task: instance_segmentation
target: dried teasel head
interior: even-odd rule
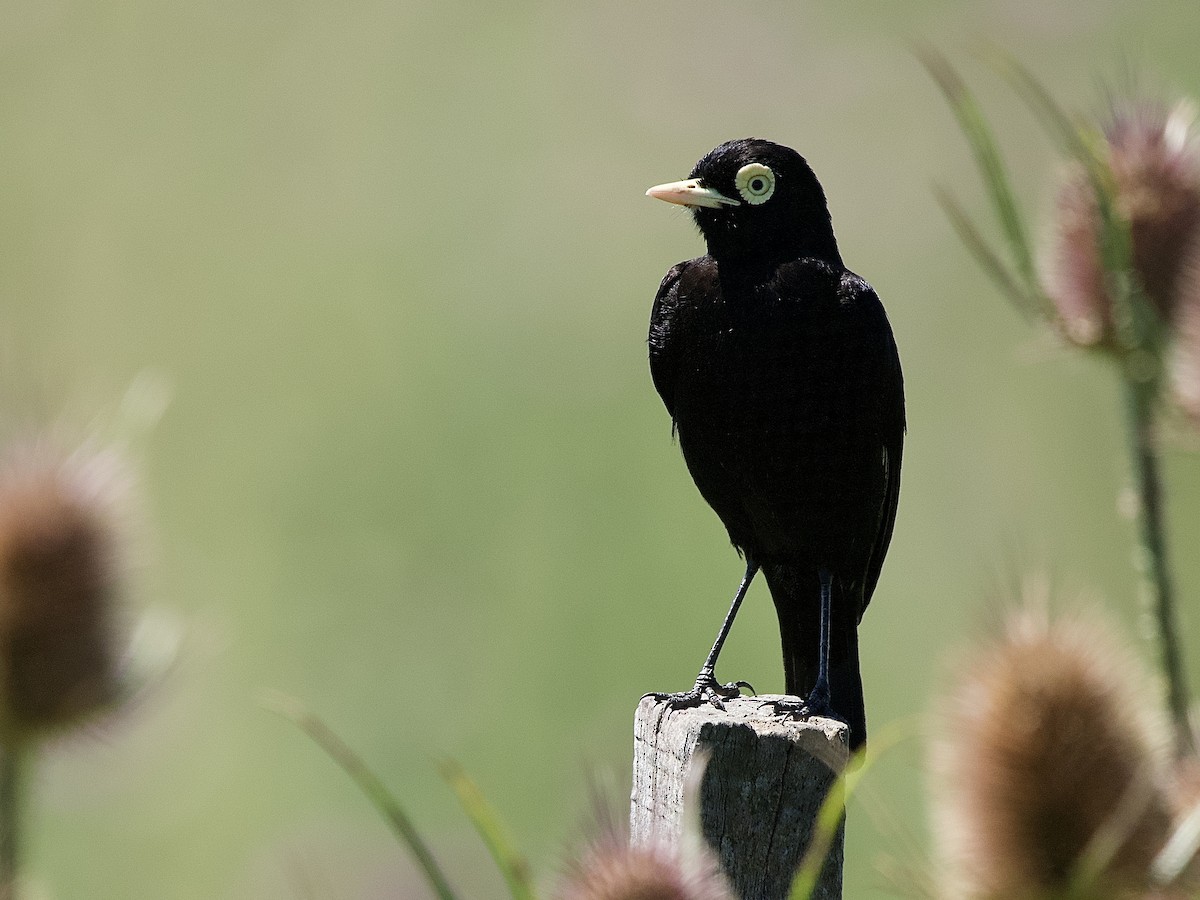
[[[567,860],[564,872],[551,895],[556,900],[734,900],[735,895],[700,833],[699,819],[695,812],[697,793],[707,759],[701,753],[699,764],[694,766],[685,785],[685,802],[693,813],[685,818],[682,834],[671,840],[651,840],[636,846],[631,844],[627,821],[607,799],[597,784],[593,786],[593,821],[586,831],[592,836],[583,844],[583,849]]]
[[[707,854],[684,853],[677,847],[661,842],[632,847],[624,835],[608,833],[590,844],[578,858],[569,863],[567,871],[553,894],[554,900],[734,900],[734,896],[714,860]]]
[[[0,743],[14,744],[66,729],[114,702],[120,692],[121,651],[119,610],[126,574],[125,496],[128,488],[127,475],[115,454],[89,449],[65,453],[46,440],[32,440],[10,447],[0,455]]]
[[[1024,613],[1013,616],[1004,635],[990,645],[975,649],[940,712],[933,761],[936,836],[947,898],[1121,897],[1148,888],[1150,867],[1172,827],[1166,728],[1145,698],[1155,696],[1141,667],[1102,625],[1077,618],[1050,623],[1044,614]]]
[[[1177,406],[1194,425],[1200,425],[1200,234],[1196,234],[1189,249],[1178,284],[1176,306],[1173,317],[1169,363],[1169,373],[1172,396]]]
[[[1163,320],[1170,323],[1180,303],[1180,287],[1190,249],[1200,235],[1200,149],[1194,126],[1195,110],[1185,102],[1170,108],[1147,100],[1116,103],[1102,132],[1102,151],[1112,176],[1113,210],[1129,226],[1133,271],[1146,298]],[[1056,198],[1049,293],[1055,304],[1062,332],[1072,342],[1087,346],[1116,346],[1119,317],[1101,255],[1102,228],[1094,184],[1080,164],[1066,170]]]

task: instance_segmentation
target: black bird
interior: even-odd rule
[[[655,386],[670,414],[685,461],[700,492],[721,519],[747,567],[717,639],[690,693],[667,695],[683,706],[735,696],[742,683],[720,684],[715,677],[715,662],[747,588],[761,567],[779,618],[787,693],[803,698],[805,712],[837,716],[849,725],[852,749],[865,743],[866,729],[856,629],[874,590],[892,534],[898,499],[905,421],[902,372],[892,332],[881,302],[869,284],[843,266],[822,187],[803,157],[790,148],[755,138],[723,143],[699,160],[687,180],[651,187],[647,195],[691,208],[709,254],[674,266],[663,279],[653,305],[649,337],[650,368]]]

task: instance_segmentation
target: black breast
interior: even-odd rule
[[[832,568],[854,579],[867,568],[887,491],[886,432],[903,433],[903,411],[880,416],[899,380],[899,365],[887,320],[875,293],[857,276],[812,259],[780,266],[769,279],[754,279],[736,271],[721,271],[710,258],[686,264],[669,296],[656,305],[651,334],[652,368],[657,344],[664,367],[654,378],[674,418],[683,454],[699,490],[725,523],[734,544],[765,564],[777,560]]]

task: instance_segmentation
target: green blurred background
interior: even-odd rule
[[[741,569],[720,525],[692,486],[647,373],[644,340],[650,301],[667,267],[702,250],[688,216],[642,196],[647,185],[684,176],[701,153],[733,136],[768,136],[804,152],[825,184],[844,256],[886,300],[906,367],[910,428],[900,514],[890,558],[862,631],[865,684],[873,729],[926,712],[954,649],[986,626],[1020,574],[1038,569],[1103,597],[1132,633],[1137,622],[1130,525],[1116,511],[1125,469],[1116,385],[1103,365],[1056,350],[1020,321],[968,259],[931,196],[933,181],[952,186],[979,215],[987,211],[965,143],[910,46],[926,40],[951,53],[991,112],[1031,211],[1044,211],[1055,158],[1027,111],[966,49],[980,36],[1016,51],[1069,106],[1097,109],[1100,90],[1136,70],[1150,87],[1200,96],[1200,6],[1172,1],[820,3],[622,2],[608,4],[427,2],[13,2],[0,5],[0,386],[8,422],[112,420],[132,383],[170,389],[171,403],[139,455],[153,532],[141,592],[187,624],[181,663],[163,689],[115,722],[56,746],[39,767],[29,845],[31,874],[52,898],[351,898],[426,895],[381,821],[346,779],[296,730],[258,705],[266,687],[302,697],[371,762],[403,798],[467,897],[503,897],[503,887],[435,767],[452,755],[474,775],[545,879],[590,818],[589,779],[608,778],[615,805],[624,804],[634,707],[641,692],[687,687],[710,642]],[[894,896],[927,864],[921,743],[910,739],[874,770],[850,815],[847,898]],[[718,672],[778,691],[782,678],[770,599],[755,586]],[[1200,568],[1189,551],[1200,534],[1200,468],[1183,447],[1168,456],[1171,520],[1181,595],[1200,597]],[[1200,672],[1195,610],[1182,612],[1194,685]]]

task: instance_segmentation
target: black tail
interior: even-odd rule
[[[816,569],[769,563],[762,568],[771,591],[779,621],[785,677],[785,689],[788,694],[807,699],[817,680],[819,659],[820,611],[820,578]],[[835,715],[849,726],[851,751],[859,750],[866,742],[866,721],[859,661],[857,627],[861,606],[861,587],[849,590],[835,574],[833,581],[832,616],[830,635],[830,704]]]

